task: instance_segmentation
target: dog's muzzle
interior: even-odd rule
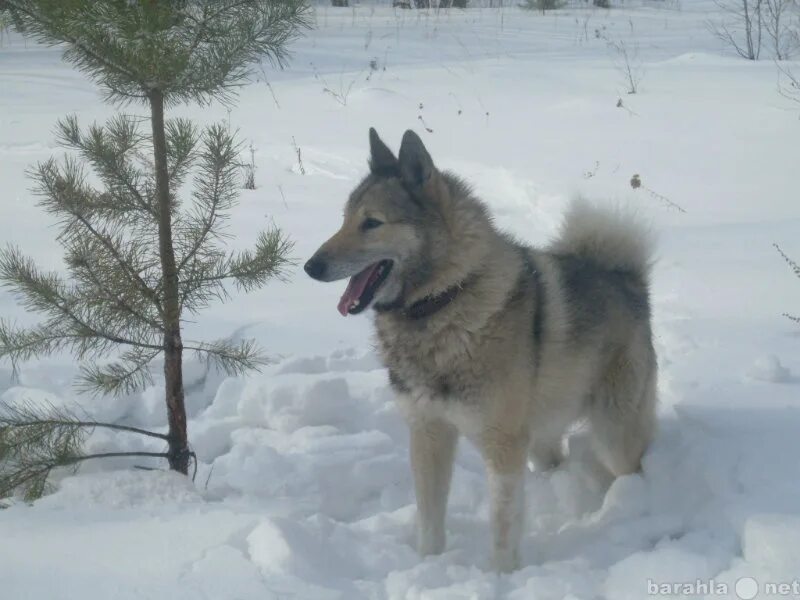
[[[326,262],[316,257],[313,257],[305,263],[304,268],[305,272],[312,278],[316,280],[322,280],[327,270],[327,266]]]

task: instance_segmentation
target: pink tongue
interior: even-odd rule
[[[352,305],[363,293],[373,273],[377,270],[379,263],[375,263],[352,277],[349,282],[347,287],[338,304],[338,310],[342,316],[347,316],[348,310]]]

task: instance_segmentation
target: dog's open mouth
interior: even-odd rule
[[[339,302],[338,309],[342,316],[349,314],[358,314],[368,307],[372,301],[377,291],[384,282],[392,269],[393,264],[391,260],[382,260],[372,264],[351,278],[346,289]]]

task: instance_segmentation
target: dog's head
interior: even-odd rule
[[[374,129],[370,129],[370,172],[351,194],[344,211],[344,221],[340,229],[320,247],[304,267],[310,277],[327,282],[351,278],[338,306],[341,315],[360,313],[370,306],[382,309],[402,306],[407,292],[425,282],[430,275],[433,256],[432,240],[442,226],[442,217],[434,202],[441,177],[420,138],[410,129],[404,134],[398,158],[384,143]]]

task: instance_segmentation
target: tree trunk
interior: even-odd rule
[[[169,445],[168,458],[170,468],[188,475],[189,455],[182,368],[182,353],[183,349],[181,335],[178,275],[172,238],[171,207],[164,115],[164,98],[161,90],[152,90],[149,94],[155,166],[156,196],[158,204],[158,219],[159,249],[162,271],[163,295],[165,397],[169,424],[168,441]]]

